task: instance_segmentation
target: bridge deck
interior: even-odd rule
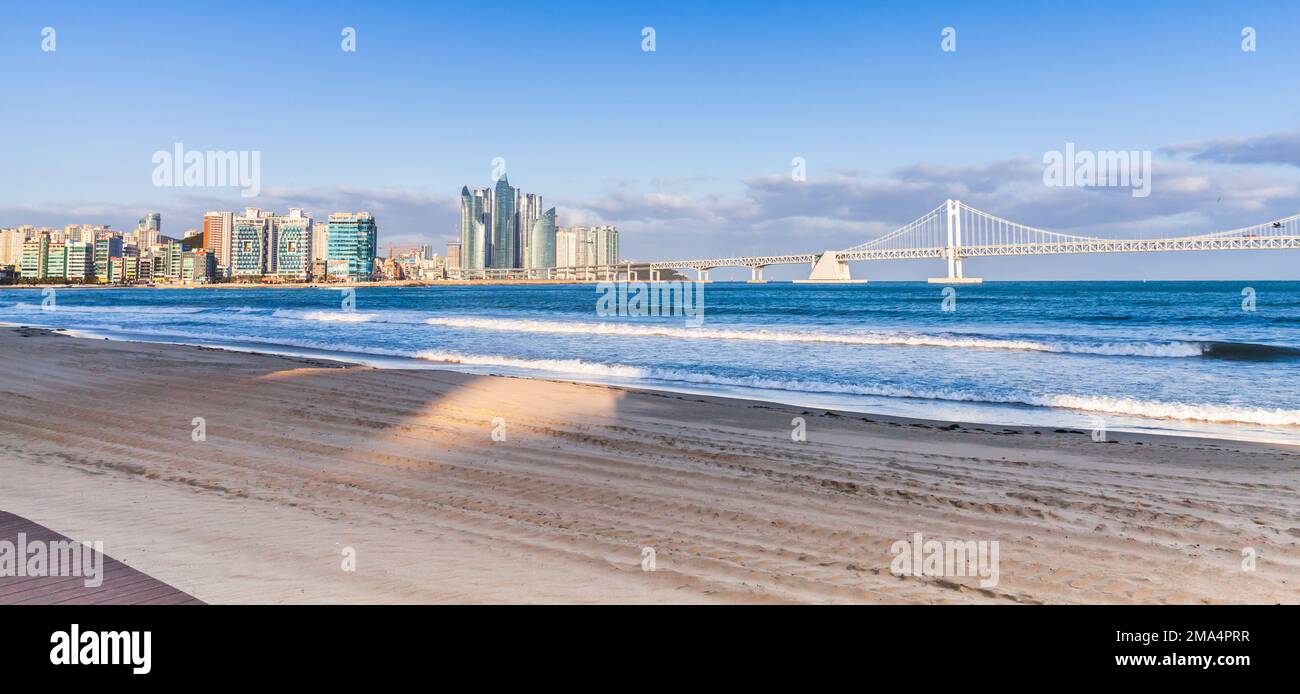
[[[833,251],[841,262],[935,258],[949,260],[950,272],[963,258],[976,257],[1104,253],[1300,249],[1300,214],[1233,230],[1178,237],[1116,239],[1065,234],[1020,224],[973,208],[957,200],[947,200],[944,204],[894,231],[848,249]],[[657,261],[648,264],[651,270],[676,269],[696,269],[703,274],[714,268],[731,267],[761,268],[771,265],[817,263],[824,253],[777,254]]]

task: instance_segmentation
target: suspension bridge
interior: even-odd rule
[[[844,250],[813,253],[658,261],[647,263],[651,280],[657,280],[660,270],[695,269],[699,281],[708,281],[710,270],[727,267],[750,267],[752,282],[763,282],[763,269],[772,265],[807,264],[812,268],[808,282],[840,283],[852,282],[848,262],[911,259],[940,259],[947,263],[947,276],[929,279],[930,283],[973,284],[982,280],[964,276],[963,259],[977,257],[1146,252],[1300,249],[1300,214],[1243,228],[1190,236],[1120,239],[1064,234],[1013,222],[950,199],[943,204],[897,230]]]

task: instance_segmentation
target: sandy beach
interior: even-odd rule
[[[38,329],[0,327],[0,507],[76,539],[103,541],[105,553],[210,603],[720,602],[905,603],[1300,603],[1300,455],[1285,446],[1109,433],[1108,442],[1094,442],[1088,432],[925,422],[738,400],[432,370],[384,370],[322,361],[192,347],[82,339]],[[982,588],[977,577],[898,576],[891,572],[891,546],[920,532],[928,538],[1000,542],[1000,580]],[[791,437],[795,417],[805,420],[806,442]],[[655,571],[643,570],[643,548],[654,548]],[[1257,557],[1254,571],[1243,570],[1243,549]]]

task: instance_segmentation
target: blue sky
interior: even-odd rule
[[[620,226],[625,256],[641,259],[739,253],[808,251],[849,246],[906,222],[951,197],[1031,225],[1111,235],[1212,231],[1300,212],[1300,13],[1296,3],[925,3],[858,2],[816,3],[381,3],[138,3],[5,2],[0,25],[0,155],[0,226],[94,222],[130,228],[145,210],[162,210],[167,234],[198,226],[206,209],[302,206],[319,216],[340,209],[366,209],[378,215],[382,243],[446,242],[456,233],[456,195],[462,185],[488,185],[493,157],[505,157],[511,182],[559,207],[561,224],[606,222]],[[1294,252],[989,260],[971,264],[970,272],[992,278],[1097,277],[1300,277]],[[1155,160],[1151,197],[1134,199],[1125,189],[1048,189],[1041,180],[1043,154],[1069,143],[1092,150],[1151,150]],[[151,155],[178,142],[190,150],[259,150],[262,196],[248,201],[230,189],[155,188]],[[932,267],[907,263],[864,267],[858,273],[881,279],[913,279],[934,274]],[[807,160],[808,181],[790,181],[791,158]],[[356,53],[340,50],[342,27],[357,29]],[[939,50],[943,27],[957,29],[957,51]],[[1242,27],[1256,29],[1258,50],[1242,52]],[[656,29],[656,51],[641,51],[643,26]],[[56,29],[56,51],[41,51],[42,28]]]

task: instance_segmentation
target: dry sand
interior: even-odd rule
[[[1094,442],[1087,433],[923,422],[727,399],[427,370],[382,370],[314,360],[176,346],[79,339],[40,330],[0,327],[0,506],[74,538],[103,541],[106,553],[208,602],[994,602],[1105,603],[1300,602],[1300,457],[1292,447],[1110,433],[1111,443]],[[975,577],[894,576],[890,545],[917,532],[929,539],[998,540],[1001,582],[985,590]],[[793,442],[791,420],[806,419],[807,442]],[[655,548],[656,571],[642,571],[642,547]],[[1242,570],[1243,550],[1257,552],[1257,571]],[[196,416],[206,421],[206,441],[191,440]],[[342,570],[346,547],[355,550],[356,571]],[[505,441],[493,441],[494,419],[504,423]]]

